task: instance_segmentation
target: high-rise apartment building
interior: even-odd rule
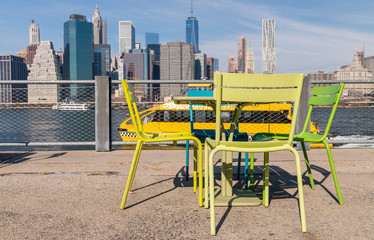
[[[40,33],[38,24],[35,24],[33,19],[31,25],[30,23],[29,32],[29,45],[38,45],[40,41]]]
[[[34,61],[29,70],[28,80],[33,81],[54,81],[62,79],[59,69],[58,58],[55,54],[53,47],[52,41],[41,41],[37,49],[34,57]],[[56,103],[59,99],[58,84],[28,84],[28,103]]]
[[[193,16],[193,9],[192,0],[191,1],[191,15],[186,21],[186,42],[192,44],[194,48],[194,52],[197,53],[199,53],[199,37],[198,22],[197,18]]]
[[[216,59],[212,58],[207,58],[206,76],[208,80],[213,79],[214,73],[214,60]]]
[[[63,69],[63,78],[66,80],[93,80],[93,54],[94,56],[93,47],[93,25],[91,22],[87,22],[85,16],[76,14],[72,14],[69,21],[64,23],[64,46]],[[89,101],[93,100],[92,94],[85,88],[81,85],[72,84],[70,86],[70,96],[65,96],[71,101]]]
[[[276,57],[275,36],[276,32],[275,31],[275,25],[276,23],[274,19],[263,19],[262,22],[262,69],[263,73],[274,74],[276,73]]]
[[[165,44],[161,45],[160,52],[160,76],[161,80],[193,80],[194,78],[195,67],[194,56],[194,50],[193,45],[188,43],[182,42],[170,42]],[[175,84],[171,85],[165,84],[161,90],[161,101],[164,97],[175,96],[180,93],[186,87],[185,84]]]
[[[110,76],[110,62],[111,58],[110,51],[110,46],[107,42],[107,22],[102,19],[97,5],[92,18],[93,28],[94,53],[94,76]]]
[[[157,33],[152,33],[146,32],[145,35],[145,47],[148,47],[149,44],[159,44],[159,34]]]
[[[128,53],[130,49],[134,49],[135,47],[135,28],[131,21],[120,21],[119,24],[119,53],[120,55],[125,52]]]
[[[207,72],[206,74],[207,66],[207,58],[206,54],[202,53],[195,53],[195,78],[196,80],[205,79],[207,78]]]
[[[245,73],[250,74],[254,74],[255,72],[255,67],[254,52],[251,46],[250,44],[246,52],[246,54],[245,63],[246,61],[245,68]]]
[[[28,71],[25,63],[23,58],[11,55],[0,55],[0,81],[7,80],[27,80]],[[27,86],[24,84],[0,84],[0,103],[10,103],[23,102],[27,102]]]
[[[245,73],[246,69],[246,38],[245,36],[241,36],[239,37],[238,46],[238,72],[241,73]]]

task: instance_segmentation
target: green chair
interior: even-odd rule
[[[333,160],[331,152],[329,145],[326,140],[326,136],[327,137],[338,106],[338,104],[344,88],[345,83],[340,83],[340,84],[331,86],[323,87],[314,87],[311,92],[311,96],[309,100],[309,108],[302,132],[294,136],[294,141],[300,142],[302,147],[305,160],[309,176],[312,189],[315,189],[314,182],[312,176],[310,165],[305,146],[305,142],[316,143],[323,143],[326,149],[335,186],[338,198],[339,204],[343,206],[343,202],[341,194]],[[329,105],[333,105],[326,127],[322,135],[310,133],[306,131],[309,124],[313,108],[316,106],[327,106]],[[252,139],[256,141],[261,139],[270,137],[280,140],[289,138],[287,134],[263,133],[259,133],[254,135]],[[251,171],[250,182],[250,186],[253,187],[253,171]],[[253,157],[251,154],[251,166],[253,166]],[[253,170],[253,167],[250,169]]]
[[[135,150],[132,163],[126,185],[120,209],[124,209],[128,193],[131,189],[139,159],[142,148],[144,142],[173,142],[185,140],[194,140],[194,170],[193,179],[194,193],[197,189],[197,150],[198,148],[199,154],[199,162],[198,160],[199,168],[199,206],[203,206],[203,190],[202,183],[203,185],[202,174],[203,169],[202,160],[202,145],[201,141],[190,133],[166,133],[148,134],[144,132],[138,110],[136,104],[136,98],[132,84],[128,84],[126,80],[122,80],[122,84],[128,107],[138,140]]]
[[[293,147],[293,139],[304,78],[304,74],[243,74],[217,73],[214,77],[215,88],[214,93],[214,97],[216,101],[216,136],[215,140],[207,138],[205,142],[205,155],[206,159],[205,168],[210,170],[208,172],[209,184],[209,196],[205,195],[205,197],[209,197],[211,228],[211,235],[216,235],[215,216],[215,200],[214,177],[214,167],[213,158],[216,153],[220,151],[237,152],[248,152],[252,153],[259,152],[264,152],[264,172],[263,195],[263,205],[269,206],[269,152],[286,150],[290,151],[294,154],[296,162],[297,181],[299,198],[299,208],[302,228],[302,232],[306,232],[306,226],[301,166],[299,153]],[[242,142],[236,142],[232,141],[231,135],[228,141],[221,141],[219,135],[221,130],[221,104],[226,103],[237,104],[237,111],[235,112],[230,131],[232,133],[236,126],[236,120],[239,116],[242,108],[246,105],[256,103],[273,103],[276,102],[280,103],[287,102],[293,102],[293,113],[289,135],[288,139],[282,140],[271,138],[265,138],[258,141]]]

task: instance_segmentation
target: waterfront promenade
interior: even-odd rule
[[[184,149],[168,150],[147,149],[143,150],[133,186],[133,193],[129,195],[125,210],[119,209],[134,150],[118,150],[109,152],[77,151],[0,152],[0,239],[242,239],[374,239],[374,160],[374,149],[332,149],[343,197],[344,205],[340,206],[337,202],[335,190],[325,149],[313,149],[309,153],[317,190],[310,190],[305,164],[302,164],[307,225],[308,233],[302,233],[299,218],[294,158],[290,153],[284,152],[270,153],[271,172],[270,177],[271,202],[269,207],[216,207],[216,219],[218,226],[217,236],[211,238],[210,231],[209,210],[199,207],[196,197],[192,190],[192,179],[186,182],[183,177],[185,153]],[[256,193],[261,197],[262,155],[256,155],[255,172]],[[220,178],[218,166],[216,178]]]

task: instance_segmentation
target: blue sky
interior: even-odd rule
[[[257,73],[261,73],[261,19],[266,18],[274,18],[276,22],[277,73],[291,73],[298,72],[307,73],[321,70],[331,72],[337,70],[343,65],[351,63],[355,49],[362,49],[365,42],[365,56],[374,56],[374,1],[370,0],[351,1],[345,0],[315,0],[311,1],[295,0],[194,0],[194,15],[199,21],[200,49],[210,57],[220,58],[220,70],[224,72],[227,68],[227,57],[231,52],[237,55],[238,37],[243,35],[247,37],[247,43],[252,45],[255,55],[255,68]],[[41,40],[52,40],[56,51],[63,46],[63,23],[69,19],[70,14],[77,13],[91,19],[97,3],[103,19],[108,21],[108,42],[111,46],[113,55],[118,53],[118,21],[132,21],[136,29],[136,42],[144,43],[145,32],[155,32],[160,34],[160,42],[164,43],[172,41],[185,41],[185,20],[190,14],[190,0],[99,0],[95,1],[83,0],[66,0],[62,1],[46,0],[3,0],[0,9],[0,23],[2,27],[0,42],[0,54],[15,54],[19,51],[26,49],[29,40],[28,31],[32,18],[40,27]]]

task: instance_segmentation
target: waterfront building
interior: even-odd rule
[[[33,19],[31,25],[30,23],[29,32],[29,45],[38,45],[40,41],[40,32],[38,24],[35,24]]]
[[[157,33],[152,33],[146,32],[145,35],[145,47],[149,48],[148,47],[148,45],[151,44],[159,44],[159,34]]]
[[[195,67],[194,50],[194,46],[191,44],[183,42],[171,42],[161,45],[160,50],[160,78],[163,80],[193,80],[194,78]],[[165,84],[161,90],[161,101],[166,97],[175,96],[185,89],[186,85],[184,84]]]
[[[30,71],[28,76],[28,80],[33,81],[54,81],[62,79],[59,69],[58,58],[55,54],[53,47],[52,41],[42,41],[37,48],[33,63],[29,69]],[[28,84],[28,103],[57,103],[59,99],[58,84]]]
[[[262,69],[263,73],[271,74],[275,74],[276,72],[276,57],[275,36],[276,32],[275,25],[276,23],[274,19],[263,19],[262,22]]]
[[[373,78],[372,72],[365,68],[363,66],[360,60],[359,53],[356,48],[352,63],[348,65],[343,66],[338,70],[336,72],[336,80],[369,80]],[[343,93],[343,96],[354,97],[361,97],[372,92],[374,89],[374,84],[353,84],[350,83],[345,86]]]
[[[195,53],[195,78],[196,80],[200,80],[207,79],[207,73],[206,75],[207,65],[207,58],[206,54],[202,53]]]
[[[245,73],[246,71],[246,61],[245,63],[246,57],[246,38],[245,36],[241,36],[239,37],[238,46],[238,73]]]
[[[93,31],[93,38],[94,44],[107,44],[107,22],[101,18],[99,10],[97,5],[96,4],[96,8],[92,17]]]
[[[27,75],[28,73],[26,65],[23,58],[12,55],[0,55],[0,81],[9,80],[27,80]],[[27,86],[24,84],[0,84],[0,103],[12,103],[27,102]]]
[[[186,42],[192,44],[194,48],[194,52],[197,53],[199,53],[199,39],[198,22],[197,18],[193,16],[193,9],[192,0],[191,1],[191,15],[186,21]]]
[[[373,73],[374,73],[374,57],[374,56],[368,56],[370,57],[365,57],[364,60],[364,68],[369,69],[367,70]],[[374,74],[373,75],[373,80],[374,78]]]
[[[255,65],[254,52],[250,44],[246,52],[245,65],[245,73],[250,74],[254,74],[255,72]]]
[[[63,76],[64,80],[93,80],[93,48],[93,25],[91,22],[87,22],[85,16],[76,14],[72,14],[69,21],[64,23],[64,43]],[[70,95],[65,97],[72,101],[93,101],[93,93],[92,89],[89,90],[82,85],[78,85],[74,84],[70,84]]]
[[[120,56],[122,53],[128,53],[130,49],[134,49],[135,47],[135,28],[131,21],[120,21],[119,24],[119,52]]]
[[[237,73],[238,71],[238,65],[236,61],[235,60],[234,54],[232,53],[231,52],[228,58],[228,68],[227,72],[230,73]]]

